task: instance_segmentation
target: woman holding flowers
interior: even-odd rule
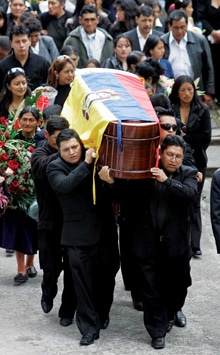
[[[24,70],[20,67],[16,67],[10,69],[6,75],[4,81],[3,88],[0,94],[0,116],[7,118],[11,115],[13,116],[15,114],[24,107],[24,98],[27,96],[31,96],[31,91],[28,85],[27,78]]]
[[[10,193],[9,207],[3,216],[2,220],[0,245],[4,248],[15,250],[18,273],[14,279],[14,284],[19,285],[27,281],[28,277],[35,277],[37,272],[34,266],[34,255],[37,251],[37,223],[27,215],[28,208],[35,197],[34,183],[31,176],[31,169],[30,158],[35,146],[34,136],[40,120],[39,110],[32,106],[27,106],[21,110],[18,119],[21,130],[13,138],[0,143],[0,167],[5,177]],[[25,261],[25,254],[27,255]]]

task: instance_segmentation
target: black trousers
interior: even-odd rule
[[[97,260],[98,250],[97,245],[93,246],[83,247],[65,246],[68,256],[71,271],[76,293],[77,298],[76,321],[78,327],[81,334],[84,335],[88,333],[94,334],[99,332],[100,325],[99,318],[97,310],[95,306],[96,302],[95,293],[95,273]]]
[[[190,210],[191,228],[191,247],[196,249],[200,249],[200,245],[202,230],[201,208],[201,199],[206,173],[206,169],[207,168],[199,169],[199,170],[203,175],[203,179],[201,183],[198,183],[198,191],[195,197],[192,199],[191,204]]]
[[[76,295],[68,260],[67,255],[64,249],[60,244],[60,229],[54,230],[48,230],[44,229],[38,231],[39,259],[41,269],[43,269],[43,280],[41,285],[43,294],[46,300],[51,301],[55,298],[58,290],[57,283],[61,272],[64,271],[63,278],[63,283],[64,283],[61,301],[61,305],[59,311],[59,317],[66,317],[73,318],[75,313],[76,305]]]
[[[168,257],[161,244],[156,252],[155,257],[150,260],[141,259],[137,259],[138,264],[141,276],[141,286],[143,299],[144,313],[144,323],[146,328],[152,339],[159,337],[164,337],[166,334],[168,320],[173,319],[177,311],[183,307],[187,293],[187,288],[191,285],[190,268],[189,259],[190,261],[190,251],[188,250],[184,254],[177,257]]]

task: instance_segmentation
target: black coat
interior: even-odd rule
[[[97,244],[100,238],[100,222],[98,218],[97,206],[93,204],[92,188],[93,164],[88,164],[84,161],[78,165],[74,165],[66,162],[59,156],[57,159],[49,164],[47,168],[47,173],[48,179],[52,187],[57,194],[59,200],[62,208],[64,221],[61,240],[61,244],[65,245],[82,247],[85,246],[91,246]]]
[[[132,50],[136,50],[141,51],[141,50],[138,37],[136,28],[133,29],[124,33],[124,35],[128,37],[131,41],[133,46],[132,45]],[[160,37],[160,36],[164,34],[163,33],[155,30],[153,28],[152,33],[152,34],[157,35]]]
[[[190,218],[189,211],[191,198],[195,196],[197,192],[197,188],[196,171],[189,167],[183,165],[175,173],[172,178],[168,178],[165,183],[161,183],[152,179],[140,180],[133,192],[133,197],[137,196],[133,203],[134,208],[132,215],[134,222],[134,229],[133,252],[140,258],[149,258],[154,260],[158,249],[159,243],[163,243],[164,249],[168,257],[174,257],[182,255],[190,248]]]
[[[211,220],[212,228],[216,244],[217,252],[219,255],[220,253],[220,171],[219,169],[213,174],[211,186],[210,201]]]

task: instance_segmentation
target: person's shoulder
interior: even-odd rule
[[[153,29],[152,32],[153,35],[158,35],[159,37],[163,36],[164,32]]]
[[[216,170],[213,174],[213,176],[212,181],[214,179],[218,180],[219,183],[220,181],[220,168]]]
[[[104,33],[105,37],[110,40],[113,41],[113,38],[112,37],[107,31],[100,27],[97,27],[97,30],[102,31],[100,32]]]
[[[37,62],[38,63],[38,67],[39,66],[43,64],[45,64],[50,65],[49,61],[45,58],[40,55],[36,54],[32,52],[30,52],[30,56],[29,57],[32,65],[34,61],[34,66]]]
[[[198,170],[194,167],[186,165],[183,165],[183,163],[179,169],[185,176],[191,175],[195,175],[196,176]]]
[[[67,39],[71,37],[77,37],[77,38],[81,37],[81,33],[80,30],[81,26],[82,25],[78,26],[70,32],[68,36],[67,35]]]
[[[45,11],[47,12],[40,13],[38,16],[38,17],[40,21],[43,20],[49,20],[53,17],[49,14],[49,11]]]
[[[136,26],[135,28],[129,31],[124,32],[124,35],[129,37],[130,36],[135,36],[133,35],[137,34]]]
[[[46,35],[42,35],[41,37],[40,35],[39,42],[46,43],[46,44],[51,43],[55,44],[54,39],[50,36]]]

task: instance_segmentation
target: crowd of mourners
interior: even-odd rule
[[[206,175],[207,159],[206,151],[211,141],[211,127],[209,104],[220,105],[220,0],[52,0],[36,2],[21,0],[0,0],[0,196],[1,216],[0,221],[0,246],[6,250],[6,256],[15,256],[18,270],[13,283],[20,286],[38,274],[33,260],[38,251],[40,267],[43,271],[41,306],[44,313],[51,312],[58,289],[58,279],[62,271],[64,283],[59,315],[61,326],[70,326],[75,318],[81,335],[80,346],[89,345],[99,338],[100,331],[107,328],[110,320],[109,316],[114,297],[115,277],[120,267],[122,273],[125,290],[130,291],[134,309],[144,312],[144,325],[152,340],[151,344],[154,349],[165,348],[165,336],[174,326],[185,327],[187,322],[182,310],[187,294],[187,288],[191,285],[190,266],[191,257],[202,258],[202,252],[200,244],[202,231],[200,201]],[[160,131],[160,154],[159,165],[151,169],[151,178],[135,180],[113,178],[109,167],[95,168],[95,147],[85,149],[78,133],[69,124],[68,117],[62,117],[61,112],[75,78],[82,68],[106,68],[128,72],[139,77],[159,119]],[[219,204],[220,178],[217,173],[213,179],[212,194],[211,219],[218,252],[220,252],[220,219]],[[40,111],[36,105],[36,89],[48,87],[54,88],[54,102]],[[22,169],[18,162],[19,148],[14,149],[13,157],[9,158],[10,146],[2,127],[11,127],[9,135],[16,147],[20,144],[30,158]],[[29,198],[29,209],[23,206],[17,181],[12,178],[20,174],[27,193],[26,179],[34,192]],[[96,187],[96,203],[94,204],[93,188],[94,180]],[[6,169],[6,160],[11,162]]]

